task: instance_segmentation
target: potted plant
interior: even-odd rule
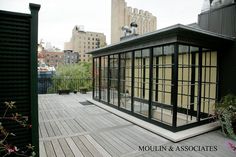
[[[70,90],[68,89],[66,84],[65,83],[59,86],[58,94],[60,95],[65,94],[69,94],[70,92]]]
[[[216,114],[218,119],[219,119],[222,129],[223,134],[230,137],[231,138],[236,140],[236,96],[230,94],[223,97],[223,98],[216,106]]]

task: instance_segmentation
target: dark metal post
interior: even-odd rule
[[[37,89],[38,85],[37,74],[37,55],[38,35],[38,14],[40,7],[40,5],[30,3],[29,5],[31,13],[31,28],[30,37],[31,41],[30,46],[30,59],[31,67],[30,71],[31,75],[31,93],[30,91],[31,97],[31,113],[32,133],[32,144],[35,148],[36,156],[39,156],[39,137],[38,124],[39,126],[38,117],[38,100]]]
[[[94,96],[95,92],[94,94],[95,90],[95,78],[96,80],[95,76],[94,71],[95,73],[94,67],[95,69],[95,59],[97,58],[93,58],[92,67],[92,96],[94,100]],[[76,82],[77,82],[77,81],[76,80]]]
[[[194,109],[194,105],[195,91],[195,70],[196,68],[195,63],[196,65],[195,61],[196,63],[195,59],[196,61],[196,56],[195,52],[191,53],[189,50],[189,52],[191,55],[191,59],[192,63],[191,64],[191,89],[190,104],[190,109],[191,121],[192,119]]]
[[[111,71],[110,66],[110,59],[111,55],[107,56],[108,59],[107,60],[107,70],[108,68],[107,73],[107,102],[110,103],[110,86],[111,82],[110,84],[111,80],[111,74],[110,69]],[[114,59],[115,58],[111,59],[114,60]]]
[[[156,89],[155,97],[155,101],[158,101],[158,85],[159,71],[159,57],[156,56],[155,59],[156,57],[156,87],[155,91]]]
[[[197,110],[197,121],[200,122],[201,114],[201,92],[202,86],[201,88],[202,84],[202,48],[199,48],[199,53],[198,57],[199,55],[198,62],[199,63],[198,70],[198,95]]]
[[[121,75],[120,77],[121,71],[121,65],[120,67],[121,63],[121,60],[120,62],[121,58],[121,54],[118,54],[118,108],[120,108],[120,90],[121,86],[120,88],[121,82],[120,84],[120,79]]]
[[[217,68],[216,66],[217,70],[216,68],[217,72],[216,89],[216,101],[219,102],[221,98],[221,93],[220,88],[221,90],[220,86],[222,81],[221,82],[222,78],[221,80],[222,75],[221,77],[220,72],[221,62],[220,58],[222,58],[221,55],[221,54],[218,50],[217,53]],[[221,51],[223,51],[222,49]]]
[[[172,56],[172,78],[171,85],[172,83],[171,92],[171,103],[173,106],[173,112],[172,123],[172,127],[176,128],[177,124],[177,101],[178,85],[178,45],[176,42],[174,45],[174,54]]]
[[[144,100],[145,98],[145,90],[146,76],[146,60],[147,59],[143,58],[143,53],[141,50],[141,56],[143,61],[141,67],[142,65],[143,71],[143,77],[142,75],[143,79],[142,87],[143,91],[142,89],[142,96]]]
[[[153,48],[150,48],[149,55],[150,59],[149,57],[149,64],[150,62],[149,69],[149,113],[148,118],[151,119],[152,117],[152,95],[153,81],[152,83],[153,79]]]
[[[101,99],[101,75],[102,77],[101,70],[101,57],[97,58],[99,59],[99,102]]]
[[[131,62],[132,65],[131,70],[132,68],[131,72],[132,72],[131,76],[132,74],[131,78],[132,76],[131,82],[132,80],[131,85],[131,111],[133,114],[134,110],[134,80],[135,70],[134,72],[135,66],[135,58],[134,60],[135,56],[135,52],[133,50],[132,53],[132,64]]]

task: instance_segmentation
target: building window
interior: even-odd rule
[[[152,109],[153,107],[152,114],[152,119],[162,122],[166,124],[172,125],[172,116],[173,118],[172,111],[171,101],[172,73],[172,55],[174,52],[174,45],[169,45],[161,47],[157,47],[153,49],[153,80],[152,85],[153,83],[152,96]],[[170,118],[164,118],[167,114]],[[163,107],[157,104],[164,104],[162,105],[166,107]]]
[[[108,86],[108,56],[105,56],[101,57],[101,87],[100,85],[101,91],[101,100],[105,102],[109,101],[108,100],[107,97],[108,91],[107,86],[108,88],[107,84]]]
[[[134,56],[135,60],[134,67],[134,112],[138,114],[140,114],[146,117],[148,117],[148,101],[147,101],[149,97],[149,69],[150,63],[149,65],[150,50],[148,49],[144,49],[146,50],[141,50],[135,51]],[[144,100],[145,101],[140,101],[140,100]]]
[[[113,105],[118,106],[118,92],[117,92],[119,87],[118,84],[118,55],[110,55],[109,58],[109,85],[110,90],[109,99],[108,101]]]
[[[132,79],[132,52],[129,52],[125,53],[121,53],[120,56],[120,90],[120,107],[130,111],[131,109],[131,93],[132,89],[131,85]]]

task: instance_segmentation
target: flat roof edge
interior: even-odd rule
[[[132,42],[139,41],[143,39],[147,39],[149,37],[156,37],[162,33],[172,33],[172,34],[176,33],[176,35],[180,32],[185,30],[187,31],[191,31],[194,33],[198,33],[203,35],[207,35],[213,37],[218,38],[229,41],[235,41],[235,37],[231,37],[226,35],[220,34],[213,32],[205,30],[198,28],[193,27],[180,24],[176,24],[176,25],[171,26],[161,29],[151,32],[141,35],[138,36],[131,39],[128,39],[124,41],[121,41],[117,43],[111,44],[105,47],[100,48],[86,53],[89,54],[94,54],[98,52],[104,51],[108,51],[113,48],[120,45],[120,46],[131,43]],[[163,38],[165,38],[164,36]]]

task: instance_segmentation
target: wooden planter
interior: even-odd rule
[[[60,95],[65,94],[69,94],[70,92],[70,90],[68,89],[61,89],[63,90],[58,90],[58,94]]]
[[[81,94],[86,94],[87,92],[87,88],[80,88],[79,90]]]

